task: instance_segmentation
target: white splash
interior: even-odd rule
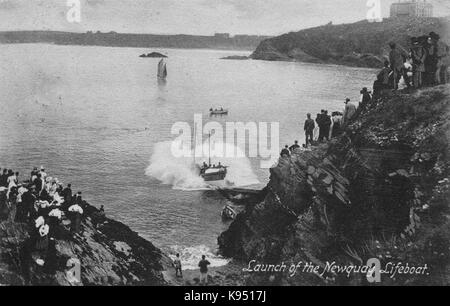
[[[171,185],[174,189],[189,190],[198,190],[209,189],[210,187],[199,175],[198,168],[194,164],[194,159],[191,157],[174,157],[171,152],[171,141],[157,143],[154,148],[154,151],[150,159],[150,164],[145,171],[146,175],[150,176],[160,181],[164,184]],[[214,157],[210,160],[212,164],[218,164],[220,160],[222,165],[228,166],[228,170],[226,180],[231,186],[239,187],[251,185],[259,183],[257,176],[252,172],[250,161],[245,157],[235,157],[231,158],[227,157]],[[208,144],[206,143],[196,148],[195,152],[208,152]],[[202,157],[196,157],[196,164],[201,165],[204,161],[208,162],[207,154]],[[233,145],[225,143],[223,148],[228,148],[241,150]]]

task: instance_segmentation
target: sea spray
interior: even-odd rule
[[[211,250],[211,249],[204,245],[200,245],[198,246],[190,247],[172,246],[170,249],[170,257],[173,261],[176,257],[176,254],[180,254],[180,258],[182,265],[183,270],[195,270],[199,269],[198,264],[201,259],[202,259],[202,255],[205,255],[207,259],[211,264],[210,267],[218,267],[223,266],[229,263],[229,260],[215,254]]]
[[[171,153],[171,141],[166,142],[162,142],[155,144],[154,150],[150,160],[150,164],[146,170],[146,175],[156,178],[164,184],[170,185],[178,189],[203,189],[208,187],[199,175],[193,164],[193,159],[185,157],[174,157]]]
[[[172,141],[156,143],[153,153],[150,160],[150,164],[146,170],[146,175],[150,176],[160,181],[164,184],[171,185],[176,189],[187,190],[198,190],[210,188],[199,175],[199,168],[195,165],[200,165],[204,162],[208,162],[208,158],[209,146],[207,142],[195,148],[196,157],[195,162],[193,157],[174,157],[171,153]],[[220,161],[222,165],[228,166],[228,171],[225,179],[230,186],[240,187],[257,184],[259,183],[257,176],[253,173],[250,162],[243,153],[236,155],[241,157],[221,157],[220,154],[214,154],[214,149],[211,158],[211,163],[217,165]],[[239,148],[231,144],[223,143],[223,149],[236,150],[241,152]]]

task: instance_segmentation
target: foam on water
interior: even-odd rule
[[[195,270],[199,269],[198,264],[201,259],[202,259],[202,255],[205,255],[207,260],[212,264],[208,267],[218,267],[223,266],[229,263],[229,260],[214,254],[207,246],[203,245],[191,247],[172,246],[170,249],[170,257],[173,261],[176,257],[176,254],[179,252],[183,270]]]
[[[171,141],[156,143],[153,153],[150,159],[150,164],[146,170],[146,175],[150,176],[160,181],[164,184],[171,185],[174,189],[189,190],[198,190],[209,189],[210,187],[199,175],[198,170],[194,165],[193,158],[185,157],[174,157],[171,153]],[[231,186],[239,187],[251,185],[259,183],[257,176],[253,173],[250,162],[246,157],[214,157],[210,160],[214,164],[218,164],[219,160],[224,165],[228,166],[228,170],[226,180]],[[196,148],[196,152],[208,152],[208,143],[204,144]],[[223,143],[224,149],[231,149],[237,152],[241,152],[239,148],[227,143]],[[196,159],[196,163],[200,165],[203,161],[207,161],[207,154],[202,158],[200,157]]]

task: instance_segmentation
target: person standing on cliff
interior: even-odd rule
[[[174,261],[173,260],[173,265],[175,269],[175,273],[176,277],[183,277],[182,272],[182,266],[180,258],[180,254],[176,254],[176,257]]]
[[[435,78],[437,70],[438,59],[437,48],[436,33],[432,32],[431,31],[430,36],[426,36],[422,39],[424,39],[423,45],[426,51],[427,55],[425,62],[425,70],[424,85],[431,86],[435,85]]]
[[[318,114],[316,118],[316,122],[319,128],[319,132],[318,141],[321,142],[323,141],[324,135],[324,116],[325,110],[322,109],[320,114]]]
[[[66,188],[63,189],[62,194],[62,195],[64,199],[64,206],[66,207],[70,207],[72,199],[72,193],[71,184],[68,184]]]
[[[309,113],[307,114],[307,118],[305,121],[304,128],[306,139],[306,146],[307,148],[309,143],[312,147],[313,141],[313,135],[315,127],[315,123],[313,119],[311,119],[311,114]]]
[[[84,207],[84,202],[82,198],[82,193],[80,190],[73,198],[73,199],[72,203],[75,204],[79,205],[80,207]]]
[[[338,112],[333,112],[332,115],[331,138],[334,138],[340,135],[341,129],[342,114]]]
[[[429,35],[435,40],[436,44],[436,49],[437,53],[436,53],[438,61],[437,64],[436,77],[435,75],[437,85],[442,84],[446,84],[447,82],[448,59],[447,58],[448,56],[449,46],[441,40],[439,35],[433,32]]]
[[[372,99],[372,97],[370,93],[367,88],[368,87],[365,87],[360,91],[361,95],[361,102],[359,106],[361,109],[365,109]]]
[[[42,165],[40,168],[40,172],[39,172],[43,180],[45,180],[47,176],[47,172],[46,174],[45,169]]]
[[[210,265],[210,262],[207,260],[205,255],[202,255],[202,259],[199,263],[198,265],[200,268],[200,283],[204,285],[207,285],[208,279],[208,265]]]
[[[343,117],[343,124],[346,125],[347,125],[352,118],[356,112],[356,106],[352,103],[351,103],[349,98],[346,98],[345,105],[345,107]]]
[[[9,208],[7,204],[7,194],[6,196],[7,188],[2,186],[0,188],[0,221],[3,221],[8,219],[9,213]]]
[[[391,87],[390,79],[392,72],[389,61],[385,61],[383,69],[378,73],[377,78],[377,89],[378,89],[382,92],[387,89],[390,89]],[[374,90],[375,92],[375,87]]]
[[[33,182],[37,177],[38,171],[37,167],[34,167],[30,174],[30,181]]]
[[[415,88],[419,88],[422,86],[423,82],[423,74],[425,71],[425,60],[427,56],[426,52],[422,45],[417,37],[412,37],[411,40],[412,45],[411,50],[411,56],[413,63],[413,84]]]
[[[398,90],[398,84],[401,78],[405,60],[406,56],[405,54],[398,49],[396,43],[392,42],[389,45],[391,49],[390,53],[389,54],[390,67],[393,73],[394,86],[394,90]]]
[[[4,168],[3,173],[0,177],[0,187],[7,187],[7,182],[8,176],[7,169],[5,169]]]
[[[331,118],[328,114],[328,112],[326,109],[323,114],[323,136],[328,142],[330,139],[330,128],[332,124]]]
[[[280,154],[281,158],[282,157],[288,158],[290,155],[289,147],[287,144],[284,149],[283,148]]]
[[[297,140],[296,139],[293,145],[289,147],[290,152],[292,153],[296,152],[294,151],[300,148],[300,147]]]

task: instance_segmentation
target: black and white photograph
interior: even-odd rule
[[[255,302],[262,304],[274,299],[267,288],[318,287],[450,286],[450,0],[0,0],[0,287],[68,286],[157,287],[182,292],[172,297],[179,302]]]

